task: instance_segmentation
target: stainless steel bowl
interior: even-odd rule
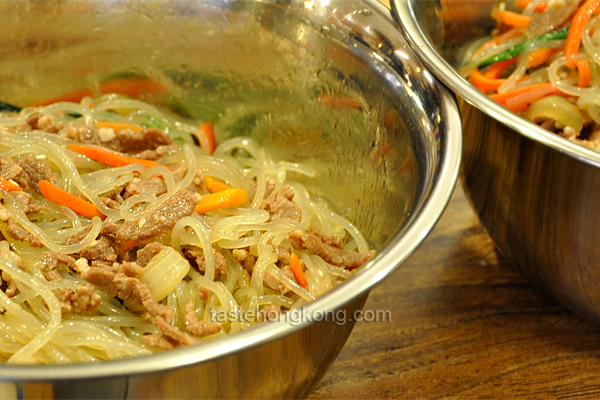
[[[455,98],[422,67],[395,28],[389,10],[373,0],[323,0],[296,2],[266,1],[21,1],[0,1],[0,61],[0,100],[22,106],[84,87],[94,88],[102,77],[131,72],[160,80],[180,99],[187,112],[198,119],[214,119],[220,138],[244,134],[258,140],[278,159],[296,160],[317,167],[318,173],[312,183],[304,182],[316,195],[326,197],[340,213],[355,222],[375,248],[378,254],[348,281],[304,308],[301,319],[269,323],[223,339],[140,358],[95,364],[39,366],[0,365],[0,392],[19,398],[163,398],[300,398],[308,395],[341,350],[355,323],[354,312],[361,309],[370,289],[398,267],[412,253],[434,225],[447,204],[457,178],[461,151],[462,131]],[[324,97],[354,99],[350,108],[341,101],[323,101]]]
[[[600,154],[574,144],[523,119],[499,105],[477,90],[459,75],[454,68],[466,43],[486,34],[494,25],[490,17],[490,7],[496,2],[479,0],[451,1],[445,3],[451,8],[443,10],[439,1],[393,0],[394,14],[408,40],[429,69],[452,90],[458,95],[463,118],[464,136],[463,180],[468,195],[482,223],[503,255],[513,261],[532,282],[548,291],[572,310],[600,323],[600,247],[595,243],[600,234],[600,209],[597,198],[600,193]]]

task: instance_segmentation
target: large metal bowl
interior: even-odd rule
[[[0,365],[0,392],[7,398],[174,398],[302,398],[309,394],[344,345],[370,289],[399,266],[426,237],[448,202],[458,175],[463,135],[455,97],[435,80],[415,58],[394,25],[389,10],[375,1],[348,0],[288,2],[217,1],[7,1],[0,1],[0,61],[0,100],[22,106],[85,87],[93,88],[102,77],[132,72],[160,80],[180,99],[187,112],[200,119],[214,119],[219,138],[245,134],[261,142],[275,158],[302,162],[317,167],[317,176],[305,185],[316,195],[327,198],[336,210],[355,223],[378,252],[355,276],[303,309],[301,318],[269,323],[223,339],[140,358],[94,364],[41,366]]]
[[[394,14],[408,40],[432,72],[459,96],[464,128],[464,155],[462,172],[467,193],[482,223],[503,255],[516,264],[529,280],[553,294],[557,299],[576,312],[600,323],[600,247],[596,242],[600,234],[600,154],[570,142],[527,121],[491,100],[461,77],[454,68],[466,43],[488,34],[494,24],[490,17],[490,11],[495,1],[469,0],[444,2],[449,8],[443,9],[440,1],[393,0]]]

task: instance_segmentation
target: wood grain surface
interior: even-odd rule
[[[409,260],[371,292],[364,310],[390,310],[391,321],[358,322],[344,349],[312,395],[310,399],[457,398],[473,399],[542,398],[600,398],[600,327],[582,319],[566,310],[550,297],[528,283],[518,271],[496,254],[493,244],[477,220],[460,185],[442,218],[427,239]]]

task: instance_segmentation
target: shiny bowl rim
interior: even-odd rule
[[[422,71],[436,87],[440,96],[440,108],[444,113],[441,125],[444,135],[440,142],[438,168],[435,176],[430,176],[430,189],[419,213],[405,230],[396,233],[386,246],[368,262],[367,267],[361,271],[360,278],[348,280],[344,284],[320,297],[303,308],[306,314],[326,312],[337,309],[364,294],[394,271],[414,252],[433,228],[443,213],[451,197],[458,179],[462,152],[462,124],[455,96],[426,71]],[[0,364],[0,378],[4,381],[26,381],[31,382],[105,378],[117,376],[129,376],[164,371],[188,366],[232,355],[237,352],[277,340],[307,327],[316,322],[305,319],[298,323],[287,321],[272,322],[210,342],[174,349],[151,355],[96,363],[74,364],[26,365]],[[359,0],[371,10],[378,13],[393,27],[394,22],[389,9],[377,0]]]
[[[527,138],[571,158],[596,167],[600,167],[600,153],[577,144],[548,131],[505,108],[477,89],[457,72],[455,68],[441,55],[419,22],[423,20],[419,16],[416,3],[423,0],[390,0],[393,17],[399,26],[402,33],[424,65],[441,81],[460,98],[479,110]]]

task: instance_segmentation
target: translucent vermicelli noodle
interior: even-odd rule
[[[505,107],[531,121],[571,141],[595,150],[600,150],[600,32],[600,3],[595,0],[513,0],[498,2],[492,14],[498,25],[486,41],[478,41],[469,47],[461,73],[480,90]]]
[[[180,346],[195,344],[245,330],[307,304],[350,276],[374,254],[354,224],[330,210],[321,199],[312,198],[303,184],[289,180],[290,172],[311,178],[317,171],[301,164],[274,161],[261,145],[246,137],[231,138],[215,146],[214,129],[143,101],[109,93],[97,98],[85,97],[79,102],[60,102],[0,114],[0,360],[10,363],[79,363],[138,356]]]

